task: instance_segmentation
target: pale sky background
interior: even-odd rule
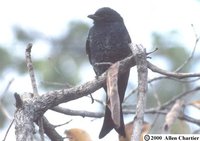
[[[16,1],[12,0],[0,0],[0,45],[9,46],[14,39],[12,29],[13,25],[18,25],[26,29],[36,30],[49,37],[55,37],[60,35],[68,28],[67,25],[70,21],[75,20],[88,23],[92,25],[92,21],[86,16],[93,13],[99,8],[104,7],[111,7],[120,13],[123,18],[132,39],[133,43],[140,43],[147,48],[147,50],[152,48],[151,37],[152,32],[168,33],[171,31],[175,30],[179,32],[179,40],[186,46],[188,50],[191,50],[194,45],[195,39],[194,32],[191,26],[193,23],[197,33],[200,35],[200,3],[196,0],[82,0],[74,0],[70,1],[64,0],[20,0]],[[103,121],[98,119],[91,122],[91,119],[84,119],[80,117],[76,117],[74,121],[64,127],[66,129],[73,127],[79,127],[87,130],[92,137],[94,141],[96,141]],[[32,91],[31,85],[23,86],[20,85],[24,83],[29,84],[30,81],[28,76],[19,79],[15,74],[5,75],[5,80],[2,81],[8,81],[14,77],[15,79],[10,89],[14,92],[19,92]],[[48,52],[48,44],[40,41],[35,41],[32,53],[33,58],[41,57],[45,58]],[[60,124],[74,118],[72,117],[68,117],[47,111],[47,115],[54,124]],[[117,135],[113,132],[107,136],[102,141],[112,140],[117,141]],[[86,100],[79,105],[75,104],[74,105],[75,109],[85,108],[85,103],[90,103],[89,99],[85,98]],[[90,69],[85,76],[83,82],[93,78],[90,74],[92,73],[92,69]],[[13,140],[14,134],[14,129],[12,128],[7,139],[8,140]],[[11,47],[10,48],[20,55],[20,54],[25,54],[19,51],[17,46]],[[91,110],[95,111],[98,105],[90,106]],[[157,61],[159,66],[167,67],[162,62]],[[0,139],[2,139],[5,133],[4,129],[0,135]],[[63,135],[63,128],[58,128],[59,133]],[[4,88],[6,84],[3,84],[0,88]],[[196,52],[200,52],[199,47]],[[69,103],[70,107],[74,104]],[[53,115],[56,115],[56,119]]]

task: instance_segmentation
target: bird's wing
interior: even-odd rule
[[[128,30],[126,28],[126,26],[124,32],[126,33],[122,35],[126,35],[124,37],[125,39],[123,40],[128,41],[128,44],[132,43]]]
[[[91,40],[90,37],[90,31],[87,39],[86,42],[86,53],[88,56],[90,64],[93,65],[91,58],[91,53],[90,40]],[[93,68],[94,70],[96,75],[98,75],[98,73],[94,67]]]
[[[90,64],[91,64],[91,58],[90,45],[90,41],[89,36],[91,35],[88,35],[88,37],[86,41],[86,54],[88,55]]]

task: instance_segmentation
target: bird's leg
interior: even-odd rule
[[[91,93],[90,95],[89,93],[91,100],[92,105],[94,103],[94,99]]]

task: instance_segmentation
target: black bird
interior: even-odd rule
[[[87,16],[90,18],[94,21],[94,25],[90,29],[86,44],[86,51],[88,55],[89,59],[90,62],[97,76],[101,75],[103,73],[110,67],[109,63],[114,63],[118,61],[123,59],[132,54],[129,44],[131,43],[131,40],[128,32],[124,24],[123,19],[120,15],[119,13],[112,9],[107,7],[106,7],[98,9],[95,13],[95,14]],[[114,123],[111,117],[111,112],[107,105],[106,107],[104,121],[101,131],[98,138],[102,138],[106,135],[114,128],[121,136],[125,136],[125,133],[123,116],[121,104],[123,101],[126,88],[129,76],[130,69],[128,69],[125,73],[121,74],[118,77],[118,89],[120,100],[120,127],[117,128]],[[105,91],[107,90],[106,85],[103,86]]]

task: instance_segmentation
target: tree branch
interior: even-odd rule
[[[30,99],[23,101],[22,106],[20,105],[16,111],[15,115],[16,125],[16,134],[19,133],[16,139],[21,139],[28,140],[32,139],[34,131],[34,127],[33,122],[37,121],[48,109],[52,109],[56,106],[62,103],[77,99],[90,94],[94,92],[102,87],[106,80],[106,72],[94,80],[93,80],[81,85],[66,89],[56,90],[48,92],[40,96],[34,97]],[[138,123],[137,124],[135,129],[137,130],[142,125],[146,96],[145,94],[147,90],[147,66],[153,71],[172,77],[180,79],[190,77],[199,77],[200,73],[180,73],[168,72],[157,67],[145,60],[146,58],[146,54],[135,54],[132,56],[128,57],[123,60],[119,61],[120,65],[119,73],[122,73],[136,64],[135,60],[137,60],[139,80],[138,81],[139,84],[138,89],[138,102],[136,118],[137,122],[135,120],[134,124]],[[53,126],[45,126],[49,128],[50,131],[54,130]],[[52,139],[55,141],[59,140],[60,141],[62,140],[58,133],[59,139]],[[45,131],[48,134],[49,138],[52,134]],[[72,113],[71,114],[77,115],[79,113]],[[20,136],[22,134],[25,136]],[[66,113],[70,113],[70,112],[69,111]],[[91,114],[87,114],[92,116]],[[83,116],[87,116],[86,114]],[[18,131],[22,130],[22,132]],[[138,134],[139,136],[139,131]]]
[[[55,129],[55,125],[54,127],[44,116],[43,119],[43,125],[45,134],[53,141],[63,141],[63,137],[58,134]]]
[[[41,138],[42,141],[44,141],[44,131],[50,139],[56,141],[62,141],[63,139],[55,130],[53,125],[51,125],[45,117],[41,116],[42,117],[39,117],[36,123],[39,127],[39,131]],[[30,77],[33,90],[33,94],[28,94],[29,98],[35,97],[39,96],[37,88],[36,80],[35,78],[33,66],[31,56],[31,51],[32,45],[30,42],[27,46],[25,53],[27,67]],[[21,122],[17,117],[19,116],[20,118],[24,116],[20,114],[22,114],[23,113],[19,112],[22,108],[25,112],[28,112],[23,109],[24,104],[22,100],[19,95],[15,93],[16,104],[17,110],[15,114],[15,117],[16,123],[19,123],[19,126]],[[17,140],[23,139],[27,140],[31,139],[33,135],[32,134],[34,132],[28,132],[30,135],[30,139],[29,136],[25,136],[28,134],[22,134],[21,136],[21,133],[25,132],[26,128],[18,128],[18,127],[16,124],[16,136]],[[27,126],[24,127],[29,127],[31,131],[34,130],[34,127],[31,125]],[[27,117],[27,120],[30,120],[32,123],[33,121]],[[30,115],[30,113],[26,113],[29,114],[31,117],[32,111]],[[23,130],[22,132],[19,130]],[[46,131],[43,130],[45,129]]]
[[[38,92],[37,85],[35,77],[33,65],[32,61],[31,56],[32,43],[29,43],[27,46],[25,53],[27,68],[30,76],[33,92],[33,96],[39,96]],[[37,122],[38,122],[39,127],[39,131],[41,139],[41,141],[44,141],[44,130],[43,123],[43,119],[44,118],[40,117]]]
[[[32,43],[29,43],[27,46],[25,53],[26,62],[28,71],[30,76],[32,86],[33,92],[34,95],[39,96],[38,92],[37,85],[35,77],[34,70],[32,62],[31,55]]]
[[[145,48],[141,45],[135,45],[133,49],[134,49],[133,54],[134,52],[137,67],[138,77],[138,96],[137,100],[136,113],[133,124],[133,130],[132,134],[131,141],[139,141],[142,132],[143,122],[144,114],[146,103],[146,94],[148,85],[147,82],[148,71],[147,69],[146,52]]]
[[[85,111],[81,111],[73,110],[57,106],[51,109],[54,110],[54,111],[68,115],[77,116],[87,117],[100,118],[104,116],[104,113],[93,112]]]
[[[101,88],[106,79],[106,71],[105,73],[98,77],[98,78],[81,85],[73,87],[73,88],[57,90],[51,91],[47,93],[40,96],[34,97],[30,99],[23,101],[22,106],[20,104],[20,106],[16,111],[15,115],[16,125],[15,129],[16,129],[17,140],[30,140],[33,138],[34,130],[34,126],[33,122],[37,121],[47,110],[52,108],[62,103],[77,99],[92,93]],[[120,62],[120,66],[119,73],[126,71],[126,69],[131,67],[135,64],[134,57],[135,56],[131,56],[121,61]]]
[[[200,77],[200,73],[184,73],[170,72],[159,68],[151,63],[147,61],[148,68],[152,70],[154,72],[156,72],[170,77],[174,77],[180,79],[186,78],[189,77]]]
[[[194,31],[196,39],[195,42],[193,49],[190,55],[184,62],[185,63],[183,63],[174,71],[177,72],[181,71],[184,67],[185,66],[191,61],[194,56],[195,51],[200,38],[200,36],[199,38],[195,31],[195,29],[193,25],[191,25]]]

